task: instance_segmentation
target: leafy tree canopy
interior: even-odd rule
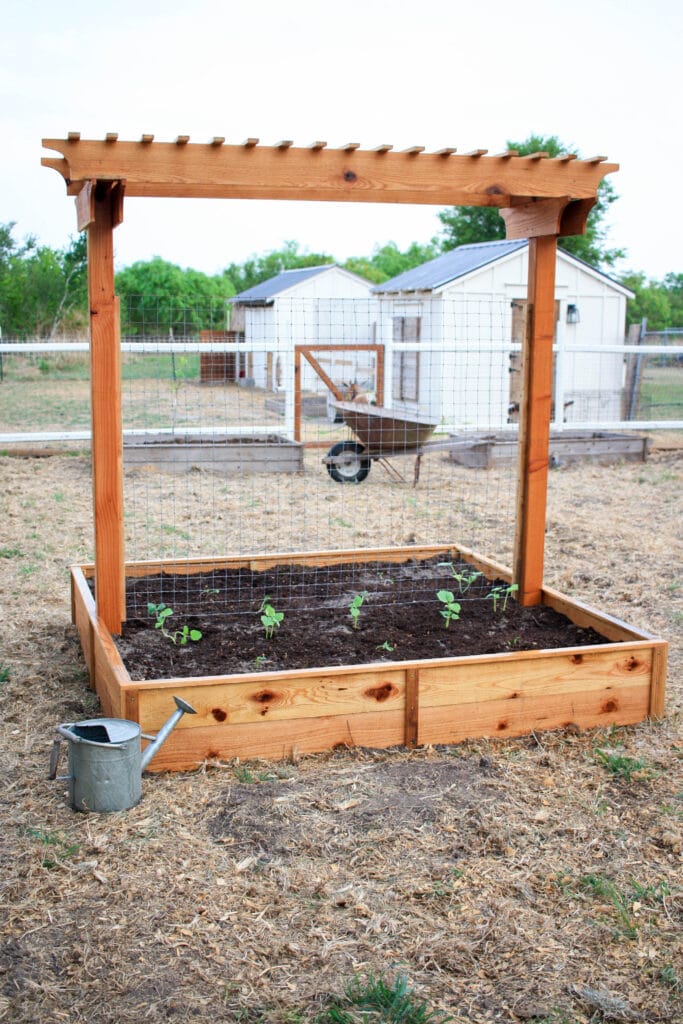
[[[618,198],[610,181],[604,178],[598,189],[598,201],[589,214],[585,235],[561,238],[557,241],[561,248],[596,267],[610,267],[624,256],[624,250],[606,247],[607,229],[604,224],[605,217],[612,203]],[[497,209],[489,207],[455,207],[443,210],[438,215],[443,227],[440,243],[443,251],[448,251],[460,245],[505,239],[505,224]],[[555,136],[545,137],[533,134],[522,142],[507,141],[507,147],[523,155],[539,152],[546,152],[552,157],[568,152],[577,152],[576,148],[566,146]]]
[[[620,282],[635,293],[635,299],[627,303],[627,324],[639,323],[646,317],[648,330],[655,331],[674,328],[683,329],[683,274],[668,273],[661,282],[646,279],[646,275],[641,272],[629,272],[621,277]]]
[[[224,329],[226,322],[226,300],[236,293],[231,279],[225,275],[210,276],[192,269],[184,269],[157,256],[148,261],[138,261],[116,274],[116,290],[121,300],[121,331],[127,335],[187,335],[203,328]]]
[[[31,235],[18,243],[13,237],[14,222],[0,225],[0,326],[5,336],[42,337],[52,338],[57,332],[82,328],[87,323],[87,266],[86,239],[81,236],[71,240],[65,248],[55,250],[46,246],[39,246]]]
[[[371,257],[350,257],[344,264],[344,268],[363,277],[375,283],[381,283],[407,270],[420,265],[438,255],[439,250],[435,241],[424,245],[414,242],[402,253],[393,241],[381,246],[376,246]]]
[[[282,249],[272,251],[260,256],[254,256],[241,264],[231,263],[222,274],[231,281],[235,290],[232,294],[239,293],[275,276],[283,271],[335,263],[334,258],[328,254],[300,252],[298,242],[290,240],[285,243]]]

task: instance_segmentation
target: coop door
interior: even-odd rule
[[[417,351],[403,351],[394,353],[393,362],[393,396],[395,400],[417,402],[419,398],[419,355]],[[404,342],[417,344],[420,340],[420,317],[406,317],[393,317],[393,339],[394,343]]]
[[[510,379],[508,413],[508,422],[515,423],[519,421],[519,414],[523,391],[522,350],[516,350],[510,353],[509,375]],[[511,305],[512,309],[511,328],[511,339],[513,344],[522,346],[526,329],[527,302],[523,299],[513,299]],[[555,301],[555,328],[553,341],[556,342],[557,332],[556,326],[560,315],[560,301]],[[553,355],[553,379],[552,386],[554,406],[556,362]]]

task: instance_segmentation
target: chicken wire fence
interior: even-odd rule
[[[486,302],[447,316],[427,303],[385,309],[373,299],[313,299],[236,305],[221,326],[202,317],[192,334],[179,335],[179,313],[165,335],[154,329],[149,309],[138,331],[156,351],[124,354],[123,428],[129,430],[124,453],[127,558],[164,559],[167,604],[182,609],[184,577],[173,574],[173,565],[181,559],[231,555],[281,554],[334,551],[360,552],[357,560],[303,570],[292,567],[269,584],[269,597],[281,603],[295,596],[299,605],[320,606],[328,586],[342,584],[352,593],[367,590],[374,571],[380,589],[387,581],[382,555],[364,554],[380,549],[459,544],[504,555],[510,553],[514,531],[515,463],[475,475],[458,458],[473,431],[505,428],[509,418],[510,344],[503,343],[509,311]],[[206,568],[200,582],[213,612],[220,609],[217,591],[231,607],[241,602],[245,614],[254,614],[254,598],[243,572],[226,576]],[[398,570],[392,577],[392,602],[426,600]],[[136,600],[145,607],[144,583],[136,581]],[[128,310],[129,338],[136,327]],[[473,600],[478,592],[473,582],[467,594]]]
[[[164,601],[181,608],[183,581],[172,569],[185,559],[282,554],[337,550],[354,552],[455,544],[510,563],[515,531],[518,421],[521,396],[521,345],[519,304],[476,297],[451,302],[388,296],[378,299],[310,298],[186,308],[134,300],[121,313],[126,558],[165,562]],[[556,429],[650,418],[654,407],[675,419],[680,416],[683,364],[679,349],[642,345],[637,354],[616,344],[564,345],[559,321],[554,363],[553,424]],[[10,445],[22,439],[87,443],[90,417],[87,340],[68,345],[3,344],[0,416],[0,443]],[[320,603],[327,582],[343,573],[353,594],[360,569],[351,559],[348,564],[278,576],[279,600],[310,586],[310,606]],[[413,583],[394,574],[392,601],[419,601]],[[387,577],[381,556],[362,555],[364,588],[374,563],[378,582]],[[227,586],[207,569],[201,582],[216,612],[216,590]],[[132,614],[146,614],[144,588],[138,587]],[[484,598],[483,581],[473,581],[466,599]],[[490,439],[500,441],[501,458],[489,461]],[[244,613],[253,614],[253,595],[245,590]],[[232,585],[239,591],[243,584],[237,573]]]

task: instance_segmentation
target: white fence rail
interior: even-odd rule
[[[562,367],[566,358],[577,355],[620,355],[624,357],[665,357],[683,362],[683,344],[605,344],[555,345],[556,374],[554,430],[639,431],[683,430],[683,419],[574,419],[565,423],[563,409],[564,383],[562,377]],[[287,367],[284,376],[284,387],[286,403],[285,433],[291,432],[293,393],[293,359],[290,345],[287,351],[277,339],[263,342],[201,342],[148,340],[144,341],[122,341],[121,352],[134,355],[248,353],[273,353],[286,359]],[[395,342],[388,346],[387,354],[404,352],[427,353],[447,353],[456,350],[462,353],[512,353],[520,351],[521,346],[502,342],[435,342],[426,340],[419,342]],[[49,342],[38,340],[19,342],[4,342],[0,340],[0,368],[3,356],[27,355],[76,354],[89,352],[89,342]],[[90,430],[28,431],[0,433],[0,444],[90,440]],[[231,426],[230,433],[236,436],[272,433],[274,427],[270,425]],[[124,436],[132,438],[154,434],[175,432],[173,427],[150,430],[124,430]],[[470,423],[442,423],[440,430],[458,432],[472,429]],[[207,429],[200,427],[182,427],[183,434],[203,434]],[[681,332],[652,332],[644,337],[664,337]],[[343,344],[340,348],[353,348],[353,344]],[[477,430],[488,429],[478,423]]]

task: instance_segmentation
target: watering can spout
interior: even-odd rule
[[[141,769],[144,770],[163,744],[185,713],[192,714],[196,714],[195,710],[190,704],[179,697],[175,695],[174,699],[176,706],[176,710],[162,727],[159,731],[154,739],[145,749],[142,754],[141,763]]]

